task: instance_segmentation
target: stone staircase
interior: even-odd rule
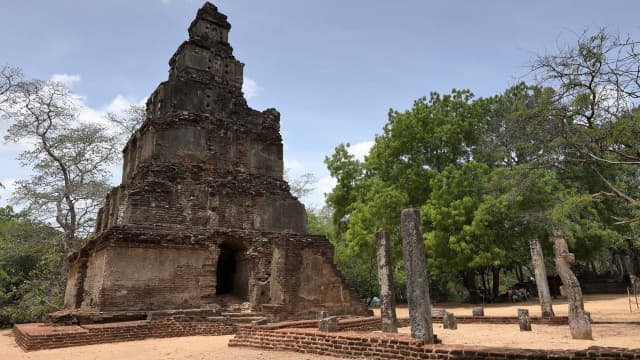
[[[267,318],[264,313],[249,311],[251,312],[223,312],[219,315],[230,319],[234,325],[243,324],[249,324],[254,321],[258,321],[263,320]]]

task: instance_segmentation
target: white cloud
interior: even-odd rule
[[[6,179],[0,179],[0,183],[2,184],[2,187],[0,187],[0,206],[3,206],[9,203],[10,199],[10,198],[15,187],[15,179],[8,178]]]
[[[109,103],[97,108],[92,108],[86,104],[86,99],[82,97],[78,97],[77,104],[80,110],[79,119],[81,121],[91,123],[96,123],[104,126],[108,128],[113,128],[114,124],[106,120],[105,117],[107,113],[113,113],[117,115],[124,115],[131,105],[144,105],[146,101],[146,97],[140,100],[130,99],[118,93]]]
[[[325,203],[325,194],[330,193],[336,185],[337,183],[336,179],[332,178],[333,177],[327,175],[319,179],[315,185],[313,191],[301,200],[307,208],[321,208]]]
[[[22,139],[17,142],[5,141],[4,138],[10,125],[10,121],[0,121],[0,152],[20,152],[26,150],[31,149],[35,143],[35,140],[31,139]]]
[[[368,155],[370,150],[374,144],[374,141],[364,141],[351,145],[348,149],[349,153],[350,153],[355,156],[357,160],[363,161],[365,156]]]
[[[124,113],[132,105],[145,105],[147,98],[137,99],[128,98],[121,94],[118,94],[108,103],[96,108],[92,107],[87,104],[87,97],[79,94],[72,94],[74,104],[77,108],[79,112],[79,120],[83,122],[99,124],[108,128],[113,128],[115,125],[105,119],[106,113],[112,113],[120,115]],[[60,73],[51,75],[50,80],[62,83],[71,89],[77,83],[81,81],[81,75]]]
[[[261,89],[253,79],[246,77],[244,77],[242,88],[243,93],[245,94],[245,98],[248,99],[252,98],[256,96],[257,96]]]
[[[103,109],[107,112],[116,113],[122,113],[126,111],[131,105],[136,102],[126,98],[120,94],[119,94]]]
[[[70,74],[62,73],[60,74],[54,74],[50,79],[51,81],[63,83],[65,85],[70,88],[76,83],[80,81],[81,79],[80,75],[74,74]]]
[[[332,191],[335,186],[337,185],[337,180],[334,178],[330,176],[325,176],[318,181],[317,187],[317,191],[321,194],[323,195]]]
[[[304,169],[304,165],[299,161],[297,160],[290,160],[286,158],[284,160],[284,168],[290,170],[294,172],[298,172]]]
[[[127,110],[132,104],[144,105],[147,98],[137,99],[128,98],[123,95],[118,94],[110,101],[102,106],[92,107],[88,104],[86,96],[73,94],[72,100],[78,111],[78,119],[83,122],[99,124],[112,131],[116,131],[116,125],[106,120],[105,116],[107,112],[121,114]],[[17,142],[4,141],[2,137],[6,135],[8,127],[11,125],[11,121],[0,121],[0,156],[5,157],[14,157],[20,152],[27,150],[33,149],[36,142],[33,138],[22,139]],[[0,204],[8,203],[13,187],[14,181],[10,179],[0,179],[0,181],[5,187],[5,189],[0,188]],[[77,75],[61,74],[54,74],[49,80],[63,83],[67,86],[81,81],[81,77]],[[4,174],[9,177],[12,176],[12,171],[7,170]],[[20,166],[16,159],[15,164],[16,168]],[[119,168],[122,165],[116,165],[115,168]]]

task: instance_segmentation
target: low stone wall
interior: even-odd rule
[[[485,316],[481,317],[467,316],[456,316],[457,323],[468,324],[472,323],[479,324],[518,324],[518,316]],[[531,316],[530,319],[532,324],[549,325],[568,325],[568,318],[565,316],[560,316],[548,318],[535,316]],[[442,317],[434,317],[434,322],[438,323],[442,323]]]
[[[353,318],[343,318],[339,320],[339,326],[342,331],[380,331],[382,326],[380,317],[357,317]],[[462,324],[478,323],[485,324],[518,324],[518,316],[508,317],[487,316],[483,317],[462,316],[456,317],[457,323]],[[268,324],[260,327],[271,330],[289,328],[317,328],[317,320],[301,320],[299,321],[286,321]],[[534,316],[530,318],[532,324],[549,325],[568,325],[568,317],[558,317],[546,318]],[[398,318],[398,327],[406,327],[410,326],[409,318]],[[433,323],[442,323],[442,317],[433,316]]]
[[[234,319],[222,316],[187,316],[181,313],[172,315],[163,313],[148,320],[115,322],[96,324],[88,324],[57,326],[49,324],[15,324],[14,331],[16,342],[26,351],[115,342],[138,340],[153,338],[175,337],[199,335],[227,335],[236,333],[239,327],[233,324]],[[347,317],[339,320],[339,327],[341,332],[362,332],[379,331],[381,327],[381,319],[377,317]],[[317,328],[318,320],[301,320],[297,321],[287,321],[267,324],[255,328],[262,332],[267,332],[279,330],[286,331],[296,329],[313,332]],[[513,324],[517,324],[517,317],[481,317],[463,316],[457,318],[458,323]],[[567,325],[567,317],[542,318],[532,317],[532,323],[550,325]],[[409,327],[409,318],[399,318],[399,327]],[[434,323],[442,322],[442,317],[433,317]],[[250,326],[240,325],[241,330],[254,329]],[[374,334],[361,336],[379,336]],[[242,339],[243,335],[237,338]]]
[[[182,319],[170,318],[157,321],[134,321],[98,324],[62,326],[55,326],[40,323],[24,324],[18,324],[14,326],[13,331],[17,344],[26,351],[58,348],[75,346],[138,340],[150,338],[158,338],[203,335],[228,335],[234,333],[234,326],[228,318],[222,317],[203,319]]]
[[[291,328],[269,329],[263,326],[241,325],[235,337],[229,341],[229,346],[250,347],[271,350],[293,351],[346,358],[385,359],[532,359],[606,359],[633,358],[640,359],[640,349],[633,350],[617,348],[590,347],[589,349],[576,351],[516,349],[506,348],[494,348],[475,346],[449,345],[422,345],[406,335],[375,333],[357,333],[353,332],[321,333],[315,329],[301,328]]]

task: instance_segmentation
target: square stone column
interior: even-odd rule
[[[434,338],[431,314],[431,307],[425,255],[425,251],[421,227],[420,214],[417,209],[404,209],[401,214],[401,226],[403,242],[403,252],[407,276],[407,295],[408,299],[411,329],[411,336],[426,343],[430,344],[434,342]]]
[[[397,323],[395,297],[395,285],[393,277],[393,270],[391,262],[391,241],[388,233],[384,231],[376,232],[377,266],[378,264],[378,277],[380,288],[381,305],[380,305],[382,325],[382,332],[397,333]]]
[[[539,301],[541,308],[542,317],[554,317],[554,312],[552,306],[550,293],[545,265],[543,255],[542,247],[538,239],[534,238],[530,240],[530,248],[533,266],[534,267],[535,279],[537,287]]]

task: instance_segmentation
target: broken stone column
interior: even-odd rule
[[[319,311],[317,315],[317,319],[320,320],[324,319],[330,316],[328,311]]]
[[[531,331],[531,324],[528,309],[518,309],[517,312],[518,316],[518,320],[520,331]]]
[[[534,267],[535,279],[537,287],[538,296],[541,308],[542,316],[545,317],[553,317],[554,315],[552,305],[545,264],[541,245],[538,239],[530,239],[530,248],[533,266]]]
[[[592,331],[589,313],[585,312],[582,294],[580,285],[575,275],[572,271],[570,267],[575,261],[575,255],[569,252],[567,243],[564,234],[559,231],[554,231],[553,235],[550,240],[554,246],[556,268],[567,294],[568,304],[568,318],[571,335],[575,339],[592,339]]]
[[[395,286],[393,276],[393,270],[391,262],[391,242],[388,233],[384,231],[376,232],[377,263],[378,267],[378,277],[380,288],[380,294],[381,302],[380,306],[382,325],[382,331],[389,333],[397,333],[397,322],[395,300]]]
[[[420,214],[417,209],[404,209],[401,214],[401,225],[403,244],[403,253],[407,278],[407,294],[409,309],[411,329],[411,336],[426,343],[430,344],[434,342],[434,338],[431,314],[431,307],[425,258],[425,251],[421,227]]]
[[[335,316],[332,316],[321,319],[318,323],[318,327],[319,331],[324,332],[334,332],[339,331],[338,320],[339,319]]]
[[[485,315],[484,311],[484,307],[473,307],[472,310],[472,316],[475,317],[484,317]]]
[[[457,321],[454,314],[446,311],[443,317],[443,328],[445,329],[456,330],[457,328]]]
[[[260,318],[262,319],[255,320],[251,322],[252,325],[257,326],[263,325],[267,325],[269,321],[268,320],[267,318]]]

